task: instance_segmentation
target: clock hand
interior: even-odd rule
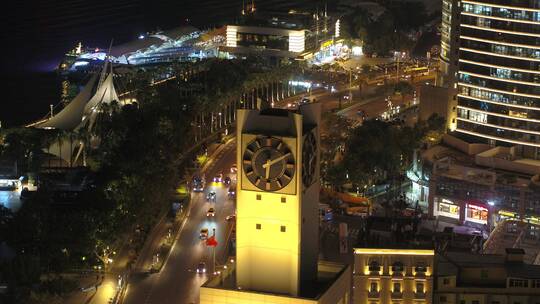
[[[267,160],[267,163],[265,164],[263,164],[263,168],[265,168],[269,167],[274,164],[286,158],[291,154],[289,153],[286,154],[281,156],[273,160]]]
[[[267,169],[265,171],[265,176],[267,180],[269,178],[270,170],[271,166],[269,165],[270,161],[270,159],[267,159],[266,163],[264,165],[263,163],[263,168]]]

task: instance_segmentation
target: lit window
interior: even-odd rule
[[[393,285],[393,292],[396,293],[400,293],[401,291],[401,283],[399,282],[394,282]]]
[[[373,281],[372,281],[370,285],[370,292],[372,292],[373,293],[378,292],[378,283]]]
[[[422,282],[417,282],[416,285],[416,292],[419,293],[424,293],[424,283]]]
[[[509,287],[513,287],[526,288],[528,287],[528,280],[522,279],[509,279]]]

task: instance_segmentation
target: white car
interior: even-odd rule
[[[208,229],[206,228],[204,228],[200,230],[200,238],[204,240],[208,238]]]

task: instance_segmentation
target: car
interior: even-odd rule
[[[237,165],[235,164],[233,164],[230,169],[230,172],[233,173],[237,173]]]
[[[231,221],[236,219],[236,214],[230,214],[232,215],[228,215],[226,218],[226,221]]]
[[[350,95],[348,94],[344,95],[343,95],[342,99],[343,97],[343,100],[350,100]]]
[[[214,191],[210,191],[209,193],[208,191],[207,198],[206,196],[207,201],[212,202],[216,202],[216,192]]]
[[[215,217],[215,209],[213,208],[209,208],[207,212],[207,217]]]
[[[217,174],[215,177],[214,175],[213,182],[221,183],[223,180],[223,175],[224,174],[221,173]]]
[[[227,175],[224,179],[224,183],[227,185],[229,185],[231,182],[231,178],[228,176]]]
[[[310,98],[308,97],[303,97],[300,102],[300,104],[306,104],[311,102]]]
[[[200,230],[200,238],[204,240],[207,239],[208,235],[208,229],[206,228],[204,228]]]
[[[204,183],[202,178],[197,176],[195,177],[194,177],[192,181],[193,189],[194,192],[202,192],[204,189]]]
[[[293,102],[294,103],[289,103],[287,104],[287,108],[292,109],[296,109],[298,105],[297,103]]]
[[[233,197],[235,197],[236,191],[236,185],[231,185],[228,190],[228,196],[232,198]]]
[[[200,274],[202,274],[206,273],[206,266],[205,262],[201,262],[197,265],[196,270],[196,272]]]

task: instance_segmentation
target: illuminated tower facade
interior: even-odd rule
[[[320,104],[310,104],[302,106],[295,112],[280,109],[252,110],[239,110],[237,118],[237,162],[239,167],[237,187],[237,266],[236,281],[239,289],[265,292],[295,296],[300,294],[304,282],[313,282],[317,277],[318,237],[319,168],[319,136]]]
[[[490,0],[466,1],[453,1],[452,5],[459,6],[459,46],[457,70],[457,131],[461,136],[469,141],[485,143],[495,146],[516,146],[516,154],[526,158],[540,159],[540,2],[525,0]]]

